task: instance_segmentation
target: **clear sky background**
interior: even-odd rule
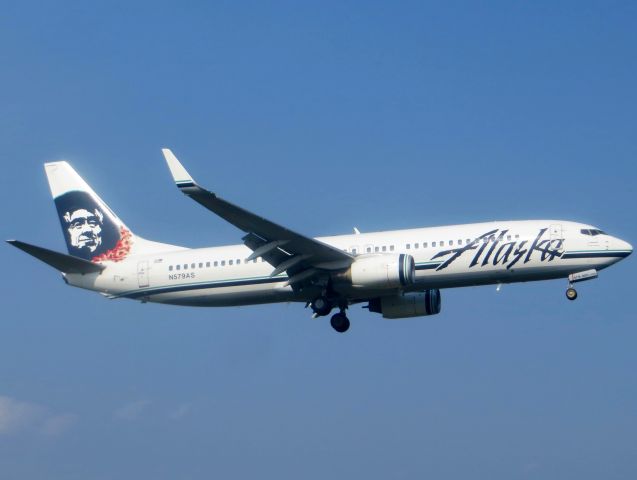
[[[633,2],[339,2],[4,2],[0,19],[0,115],[2,239],[14,238],[66,251],[41,164],[66,158],[136,233],[159,241],[195,247],[239,243],[241,233],[179,193],[172,183],[159,148],[169,145],[199,181],[234,202],[308,235],[349,233],[354,226],[366,231],[503,219],[555,218],[589,222],[636,245],[637,4]],[[346,478],[633,479],[637,477],[637,328],[634,299],[635,256],[578,286],[579,300],[567,302],[564,281],[461,289],[443,291],[443,312],[437,316],[390,322],[357,307],[351,309],[352,328],[345,336],[334,333],[326,319],[313,320],[301,304],[219,309],[196,309],[106,300],[95,294],[66,287],[57,272],[7,245],[0,247],[2,304],[0,327],[0,477],[9,479]]]

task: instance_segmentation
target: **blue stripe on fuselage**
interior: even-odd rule
[[[628,256],[632,252],[628,251],[582,251],[566,252],[560,257],[563,259],[570,259],[593,258],[623,258]]]
[[[239,286],[247,286],[272,283],[277,283],[285,281],[288,277],[286,276],[280,276],[276,277],[266,277],[246,279],[202,282],[194,284],[188,284],[174,285],[154,287],[121,293],[112,296],[112,298],[133,298],[131,299],[166,293],[170,293],[182,291],[189,291],[203,289],[230,287]]]

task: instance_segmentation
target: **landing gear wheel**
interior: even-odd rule
[[[570,287],[566,290],[566,298],[572,301],[576,299],[578,295],[576,290],[574,288]]]
[[[343,312],[336,314],[332,316],[331,321],[330,320],[331,325],[337,332],[342,333],[346,332],[350,326],[350,321]]]
[[[332,309],[332,304],[324,297],[322,296],[317,298],[311,302],[311,307],[314,313],[318,316],[324,316],[329,314]]]

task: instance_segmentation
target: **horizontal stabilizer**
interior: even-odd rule
[[[98,264],[73,256],[57,252],[16,240],[7,240],[8,243],[22,250],[63,273],[76,274],[100,273],[106,266]]]

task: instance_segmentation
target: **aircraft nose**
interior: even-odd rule
[[[625,241],[620,239],[616,239],[617,241],[617,249],[621,251],[626,252],[626,256],[630,255],[632,253],[633,249],[632,245],[629,243]]]

